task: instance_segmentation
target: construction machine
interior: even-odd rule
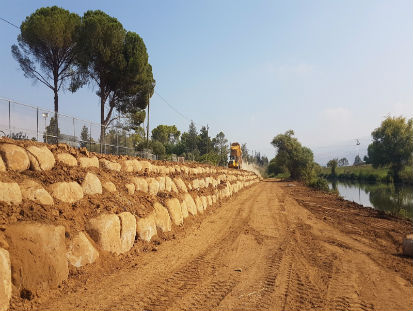
[[[230,159],[228,163],[228,167],[230,168],[241,169],[242,161],[242,154],[241,147],[239,143],[235,142],[236,143],[232,143],[230,147]]]

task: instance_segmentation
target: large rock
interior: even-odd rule
[[[174,182],[178,189],[182,191],[183,193],[187,193],[188,191],[188,190],[185,184],[181,178],[177,177],[178,178],[174,178]]]
[[[104,159],[100,159],[99,162],[101,163],[102,167],[108,170],[113,171],[118,171],[118,173],[121,169],[121,164]]]
[[[175,184],[173,180],[171,178],[171,191],[175,193],[179,193],[178,189]]]
[[[87,235],[83,232],[78,232],[69,243],[68,248],[67,254],[67,258],[70,264],[76,267],[80,267],[95,262],[99,256],[99,253]]]
[[[193,189],[198,190],[200,188],[200,184],[198,179],[194,179],[192,182],[192,187]]]
[[[199,213],[203,213],[203,205],[202,201],[199,196],[196,196],[195,201],[196,206],[197,210]]]
[[[142,240],[149,242],[154,235],[157,235],[157,231],[156,226],[155,217],[154,213],[147,216],[148,217],[140,218],[137,222],[137,231],[138,237]]]
[[[122,253],[121,252],[121,244],[120,231],[121,229],[120,220],[118,216],[114,214],[102,214],[97,217],[90,219],[88,224],[86,230],[90,236],[96,243],[101,249],[118,254]]]
[[[8,309],[12,293],[11,270],[10,260],[8,251],[0,247],[0,311],[5,311]]]
[[[22,202],[22,196],[21,191],[17,183],[14,182],[10,183],[6,183],[0,182],[0,201],[3,202],[10,204],[18,204]]]
[[[73,203],[82,199],[83,197],[83,191],[81,186],[76,182],[58,182],[51,185],[50,188],[53,197],[63,202],[69,203]]]
[[[188,217],[189,216],[188,211],[187,205],[185,200],[184,200],[181,202],[180,203],[181,208],[182,216],[184,219]]]
[[[184,198],[188,212],[192,215],[196,215],[197,213],[197,207],[195,202],[191,195],[189,193],[185,193]]]
[[[34,146],[30,146],[26,148],[30,163],[30,168],[33,170],[40,171],[49,170],[54,167],[55,163],[55,159],[52,152],[45,146],[40,147]]]
[[[135,186],[135,190],[137,191],[141,191],[147,193],[149,192],[149,189],[147,181],[143,178],[133,177],[131,180],[132,182]]]
[[[166,176],[165,179],[165,191],[170,192],[172,191],[172,181],[170,177],[168,176]]]
[[[183,224],[183,217],[181,207],[178,199],[174,198],[167,200],[166,205],[167,208],[170,216],[172,220],[175,225],[179,225]]]
[[[130,250],[133,246],[135,239],[137,229],[136,228],[136,219],[134,215],[133,215],[129,212],[123,212],[119,214],[118,213],[119,220],[120,218],[121,228],[120,234],[121,244],[121,248],[119,252],[124,253]]]
[[[402,251],[403,249],[403,254],[407,256],[413,257],[413,234],[408,234],[403,240]]]
[[[72,166],[77,166],[78,164],[76,158],[72,155],[68,153],[59,153],[61,154],[57,154],[57,156],[56,156],[58,161],[64,163],[65,165]]]
[[[98,194],[102,194],[102,186],[100,181],[98,177],[94,174],[90,172],[88,172],[85,177],[84,181],[82,183],[82,189],[84,194],[91,195]]]
[[[63,226],[56,226],[37,223],[29,223],[23,222],[6,227],[5,234],[8,243],[12,269],[12,279],[14,284],[18,290],[24,289],[34,293],[49,288],[55,288],[68,278],[68,264],[66,256],[65,235],[65,230]]]
[[[115,184],[112,182],[108,181],[103,184],[103,189],[108,192],[116,192],[117,189],[116,188]]]
[[[84,168],[90,167],[94,167],[99,168],[99,161],[97,157],[95,156],[91,157],[80,157],[78,158],[80,166]]]
[[[151,172],[152,168],[151,162],[150,164],[148,161],[139,161],[140,165],[141,165],[141,169],[142,171],[147,173]]]
[[[201,196],[200,198],[202,202],[203,208],[205,210],[207,209],[208,205],[208,201],[206,197],[207,196]]]
[[[157,202],[155,202],[153,206],[155,214],[154,212],[156,226],[164,232],[171,231],[171,220],[168,211],[164,206]]]
[[[165,191],[165,177],[163,176],[159,176],[161,177],[157,177],[156,180],[158,181],[159,185],[159,191]]]
[[[147,178],[148,186],[148,190],[149,194],[154,195],[156,195],[159,191],[159,182],[157,180],[153,178],[149,178],[148,180]]]
[[[25,199],[44,205],[53,205],[54,201],[50,194],[38,183],[32,180],[28,179],[19,184],[23,199]]]
[[[17,171],[23,171],[28,169],[30,165],[29,157],[28,157],[27,153],[24,148],[12,144],[6,143],[2,143],[0,146],[0,153],[6,165],[7,169]]]
[[[125,188],[126,188],[129,195],[133,195],[135,192],[135,185],[132,183],[127,183],[126,185],[125,183]]]
[[[0,156],[0,172],[4,172],[6,171],[6,167],[2,158]]]
[[[121,163],[121,167],[122,171],[129,172],[133,172],[134,170],[134,165],[132,161],[133,160],[123,160]]]

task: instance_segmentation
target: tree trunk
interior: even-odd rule
[[[55,120],[56,124],[53,135],[56,137],[54,140],[57,145],[59,140],[58,133],[59,135],[58,118],[58,74],[56,71],[54,74],[54,90],[53,88],[54,94],[54,102]]]
[[[104,147],[105,139],[104,141],[105,133],[105,124],[106,126],[105,119],[105,114],[104,116],[106,97],[103,88],[101,88],[100,97],[101,103],[101,131],[100,138],[101,142],[100,147],[100,152],[103,153],[104,151]]]

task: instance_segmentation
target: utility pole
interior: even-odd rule
[[[206,148],[207,152],[207,163],[208,161],[209,155],[208,157],[209,149],[209,126],[207,123],[207,144]]]

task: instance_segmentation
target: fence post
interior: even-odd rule
[[[11,132],[11,104],[9,100],[8,103],[8,123],[9,131],[9,135],[10,139],[12,137]]]
[[[36,140],[39,141],[39,134],[38,136],[39,132],[39,109],[37,106],[36,111]]]
[[[89,145],[90,149],[89,149],[91,152],[92,135],[92,124],[90,121],[89,139]]]

